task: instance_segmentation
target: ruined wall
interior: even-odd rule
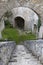
[[[27,7],[31,8],[40,15],[41,21],[43,24],[43,13],[42,15],[43,11],[43,0],[1,0],[0,3],[0,15],[1,17],[3,13],[7,10],[9,10],[16,7],[21,7],[19,6],[23,7]]]
[[[17,17],[21,17],[25,20],[24,25],[24,30],[27,30],[28,32],[28,30],[33,32],[34,30],[34,25],[35,23],[37,27],[38,22],[38,18],[39,19],[37,14],[32,10],[29,8],[23,7],[19,7],[17,8],[13,8],[12,10],[13,16],[14,20],[13,18],[14,22],[14,24],[12,20],[12,22],[15,28],[15,18]],[[11,19],[12,19],[12,18],[11,17]]]

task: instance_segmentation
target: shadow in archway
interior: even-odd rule
[[[15,18],[15,27],[21,29],[25,30],[24,29],[24,25],[25,21],[21,16],[20,18],[19,16]]]

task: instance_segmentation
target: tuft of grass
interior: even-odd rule
[[[8,39],[9,40],[16,41],[17,44],[22,41],[28,40],[32,40],[36,39],[36,36],[35,35],[31,33],[24,35],[25,34],[19,35],[19,31],[18,33],[17,29],[13,28],[5,28],[2,32],[3,40]]]

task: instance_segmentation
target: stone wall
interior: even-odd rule
[[[10,58],[11,54],[15,48],[16,46],[15,42],[11,41],[6,41],[4,42],[0,42],[0,65],[6,65],[8,62]]]
[[[40,14],[41,21],[43,24],[43,13],[42,15],[43,11],[43,0],[10,0],[3,2],[5,0],[1,0],[0,3],[0,17],[3,15],[6,10],[10,10],[16,7],[26,7],[31,8],[37,13],[38,13],[39,16]]]
[[[14,8],[11,10],[13,14],[14,22],[12,22],[14,27],[15,27],[15,18],[17,17],[21,17],[25,20],[24,25],[24,30],[34,31],[34,25],[35,23],[37,27],[38,23],[38,18],[39,20],[38,16],[32,9],[24,7],[16,7],[18,8]]]
[[[3,18],[0,22],[0,40],[2,38],[2,34],[1,33],[5,27]]]
[[[43,25],[40,26],[39,34],[39,38],[42,39],[43,39]]]
[[[33,53],[32,54],[36,56],[41,62],[42,64],[43,62],[43,40],[39,39],[41,40],[32,40],[28,41],[30,40],[24,42],[24,44],[28,49],[29,50]]]

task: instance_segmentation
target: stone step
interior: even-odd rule
[[[33,54],[29,52],[31,51],[29,51],[22,45],[17,45],[16,48],[17,49],[13,52],[9,62],[8,65],[42,65],[39,60],[32,55]]]

